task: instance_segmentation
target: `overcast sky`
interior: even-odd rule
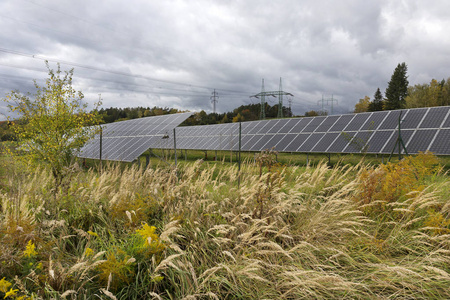
[[[194,111],[212,111],[211,96],[215,88],[218,94],[217,112],[225,112],[244,104],[258,103],[258,99],[249,97],[261,91],[261,82],[264,77],[266,91],[278,90],[281,76],[283,90],[293,94],[292,107],[294,114],[303,115],[305,111],[322,109],[320,99],[333,100],[334,114],[352,111],[357,101],[367,95],[372,98],[378,86],[383,93],[397,64],[403,62],[407,64],[410,85],[428,83],[432,78],[441,79],[450,77],[450,0],[433,1],[396,0],[388,1],[325,1],[315,0],[255,1],[251,0],[241,1],[101,0],[1,0],[0,8],[0,98],[13,89],[34,93],[32,78],[42,83],[47,76],[45,60],[55,69],[57,60],[64,71],[74,67],[74,88],[83,92],[87,101],[93,103],[101,95],[104,107],[162,106]],[[331,101],[326,101],[324,107],[331,114]],[[277,99],[271,98],[267,101],[272,105],[277,104]]]

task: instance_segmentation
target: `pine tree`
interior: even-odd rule
[[[392,76],[385,93],[386,99],[384,105],[384,110],[391,110],[405,108],[406,104],[405,99],[407,95],[407,91],[409,82],[408,83],[406,72],[407,74],[407,66],[404,62],[397,65]]]
[[[368,109],[369,112],[378,111],[382,111],[383,109],[383,96],[379,88],[377,88],[377,90],[374,95],[374,100],[371,102],[370,103]]]

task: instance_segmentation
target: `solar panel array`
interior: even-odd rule
[[[102,125],[102,159],[131,162],[137,158],[149,148],[164,148],[168,146],[165,142],[169,136],[173,136],[173,129],[193,114],[189,113],[183,113],[148,117],[118,122]],[[82,148],[78,156],[82,158],[87,158],[100,159],[100,135],[98,134]]]
[[[241,133],[241,151],[259,151],[273,148],[280,152],[352,153],[359,153],[364,152],[376,154],[389,154],[393,150],[398,153],[396,143],[398,136],[398,121],[401,112],[401,135],[408,152],[412,154],[427,150],[439,155],[450,155],[450,106],[412,109],[353,114],[270,120],[243,122]],[[239,136],[239,123],[234,123],[224,124],[184,127],[176,128],[176,144],[179,149],[215,150],[238,150]],[[165,141],[161,148],[173,148],[173,137]]]

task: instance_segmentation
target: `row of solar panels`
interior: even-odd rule
[[[398,125],[400,116],[401,122],[401,135],[409,154],[428,150],[440,155],[450,155],[450,106],[439,107],[340,115],[244,122],[241,125],[241,151],[259,151],[272,148],[281,152],[359,153],[364,152],[382,154],[389,154],[392,150],[397,151]],[[103,138],[103,148],[102,155],[104,159],[132,161],[149,148],[169,149],[174,148],[173,129],[191,114],[162,116],[171,120],[147,121],[138,121],[155,117],[131,120],[139,124],[120,122],[107,125]],[[224,124],[183,127],[176,128],[176,145],[178,149],[217,150],[239,150],[239,123]],[[99,158],[99,141],[98,137],[85,147],[82,157]],[[160,126],[164,121],[170,126]]]
[[[102,125],[102,134],[100,140],[100,134],[97,135],[82,148],[78,156],[82,158],[87,158],[100,159],[100,144],[102,145],[101,149],[102,159],[108,160],[125,161],[130,162],[136,159],[149,148],[154,148],[163,138],[168,137],[168,134],[174,132],[172,130],[193,114],[191,113],[185,113],[148,117],[118,122]]]
[[[428,150],[440,155],[450,155],[450,107],[435,107],[429,108],[377,112],[356,114],[325,116],[306,118],[286,119],[246,122],[242,123],[241,138],[241,151],[259,151],[272,148],[281,152],[314,152],[337,153],[358,153],[362,152],[383,154],[399,150],[395,147],[398,136],[398,122],[401,113],[401,135],[409,153],[416,153]],[[176,128],[176,142],[177,148],[184,149],[218,150],[238,150],[238,123],[202,126],[182,127]],[[173,148],[173,139],[171,138],[165,141],[161,141],[161,145],[154,148]]]

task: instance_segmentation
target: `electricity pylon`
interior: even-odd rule
[[[321,103],[322,111],[322,115],[324,112],[324,104],[326,103],[328,105],[329,105],[328,103],[331,102],[331,115],[333,115],[333,106],[335,101],[337,105],[338,103],[338,101],[332,97],[334,96],[332,94],[331,98],[325,99],[324,98],[322,94],[322,99],[317,101],[319,106]]]
[[[211,97],[209,98],[213,100],[210,101],[213,103],[213,112],[215,115],[216,111],[216,104],[218,101],[217,99],[219,98],[218,94],[215,90],[214,88],[214,90]]]
[[[283,95],[295,96],[293,94],[286,92],[282,91],[282,80],[280,77],[280,83],[279,90],[277,91],[267,91],[267,93],[264,89],[264,78],[262,81],[262,91],[259,93],[250,97],[261,99],[261,109],[260,118],[261,120],[265,119],[265,97],[268,96],[277,97],[277,95],[279,100],[278,107],[278,118],[282,118],[283,117],[283,113],[282,109],[283,105]]]

